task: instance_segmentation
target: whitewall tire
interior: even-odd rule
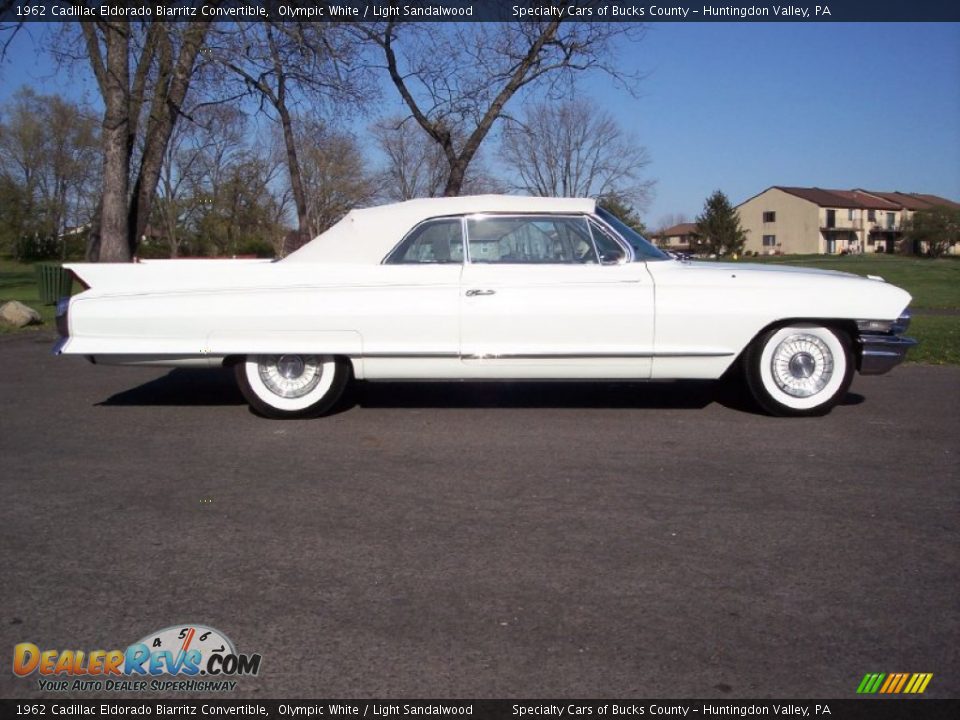
[[[813,323],[795,323],[767,331],[753,342],[744,357],[746,380],[752,394],[762,408],[771,414],[781,416],[810,416],[826,414],[844,397],[851,383],[854,369],[848,336],[840,330]]]
[[[291,353],[280,355],[249,355],[235,365],[236,380],[243,395],[253,409],[263,416],[274,418],[314,417],[329,411],[341,396],[349,379],[350,370],[347,362],[328,355],[304,355]]]

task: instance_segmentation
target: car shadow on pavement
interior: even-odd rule
[[[687,381],[641,382],[508,381],[486,382],[354,382],[330,414],[334,414],[354,408],[623,408],[646,409],[700,409],[715,403],[733,410],[754,414],[762,414],[742,387],[731,381]],[[175,369],[162,376],[111,396],[97,405],[108,406],[198,406],[239,405],[246,403],[236,386],[231,371],[218,369]],[[865,399],[860,395],[849,393],[840,404],[857,405]]]
[[[749,395],[747,390],[728,380],[710,381],[679,381],[622,382],[574,381],[420,382],[357,382],[347,389],[345,396],[332,412],[342,412],[353,407],[370,408],[593,408],[630,409],[702,409],[714,403],[742,413],[766,416]],[[839,405],[856,405],[865,401],[862,395],[848,393]]]
[[[167,374],[111,396],[96,405],[103,406],[203,406],[244,405],[245,401],[234,381],[232,370],[183,368],[171,370]]]
[[[606,382],[498,381],[494,382],[367,382],[357,383],[352,390],[352,403],[364,408],[470,408],[658,408],[699,409],[717,401],[721,393],[715,382]]]

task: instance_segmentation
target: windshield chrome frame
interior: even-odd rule
[[[596,210],[591,216],[597,219],[604,227],[609,229],[617,238],[630,249],[631,257],[631,262],[664,261],[673,260],[674,258],[659,248],[638,232],[637,235],[656,250],[665,256],[661,258],[652,258],[638,257],[633,245],[622,236],[622,234],[613,227],[600,215],[598,211],[603,210],[598,204]],[[603,211],[612,215],[608,209]]]

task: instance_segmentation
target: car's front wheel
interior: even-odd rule
[[[350,368],[346,361],[327,355],[284,354],[280,355],[249,355],[235,365],[235,375],[242,394],[255,411],[264,416],[274,418],[291,418],[314,417],[329,411],[341,396],[349,380]]]
[[[812,323],[796,323],[766,331],[753,342],[744,357],[747,384],[752,394],[761,407],[771,414],[779,416],[810,416],[826,414],[844,397],[851,383],[854,369],[848,336],[840,330]]]

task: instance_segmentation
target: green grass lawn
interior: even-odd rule
[[[54,327],[55,305],[44,306],[40,303],[37,284],[33,265],[0,258],[0,303],[9,300],[17,300],[36,310],[42,315],[43,325],[37,326],[27,326],[26,331],[45,328],[50,329]],[[0,333],[17,332],[0,322]]]
[[[960,315],[923,315],[922,310],[930,308],[960,310],[960,259],[932,260],[884,255],[880,256],[846,256],[842,257],[800,256],[748,259],[768,263],[777,263],[839,270],[864,275],[870,274],[881,275],[889,282],[907,289],[914,297],[912,308],[922,311],[915,314],[909,334],[921,341],[921,346],[911,351],[909,358],[914,361],[944,364],[960,364]],[[40,312],[44,322],[42,326],[32,326],[26,330],[54,327],[54,305],[40,305],[33,265],[0,258],[0,300],[19,300]],[[0,333],[14,332],[0,324]]]
[[[890,283],[906,289],[913,297],[911,308],[960,309],[960,258],[929,259],[880,254],[866,255],[834,256],[810,255],[784,256],[762,256],[754,258],[745,258],[744,261],[792,265],[849,272],[861,275],[879,275]]]
[[[914,337],[920,341],[920,345],[909,352],[908,357],[910,361],[938,364],[949,364],[960,365],[960,316],[934,316],[914,315],[908,335]]]

